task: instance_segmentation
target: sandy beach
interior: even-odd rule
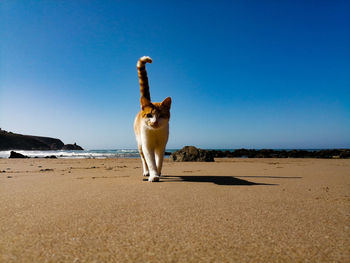
[[[136,159],[0,159],[0,262],[350,262],[350,160],[326,159],[218,159],[213,163],[180,163],[165,161],[161,183],[151,183],[144,181],[141,175],[141,161]]]

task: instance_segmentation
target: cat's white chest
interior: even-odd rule
[[[159,147],[163,148],[167,142],[168,138],[169,130],[169,125],[167,124],[157,129],[151,129],[145,125],[142,125],[141,130],[141,138],[142,144],[143,144],[154,149]]]

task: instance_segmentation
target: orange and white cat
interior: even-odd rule
[[[145,56],[139,59],[137,63],[137,67],[139,79],[141,95],[141,111],[136,116],[134,123],[134,130],[143,166],[143,176],[149,176],[148,181],[153,182],[159,181],[162,169],[163,159],[166,145],[168,140],[169,132],[169,122],[170,116],[171,98],[167,97],[162,103],[151,102],[148,80],[145,64],[147,63],[152,63],[152,58]]]

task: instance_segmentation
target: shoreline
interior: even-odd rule
[[[350,149],[345,148],[337,149],[292,149],[288,150],[284,149],[243,149],[198,149],[215,158],[312,158],[333,159],[337,158],[344,159],[350,159]],[[12,150],[0,151],[0,159],[9,158],[11,152],[20,153],[23,157],[36,158],[76,158],[83,159],[85,158],[90,159],[96,158],[100,159],[107,158],[140,158],[139,154],[137,149],[116,149],[112,150],[44,150],[46,151],[38,150]],[[187,146],[181,149],[166,149],[165,155],[166,157],[170,156],[171,157],[176,154],[183,151]]]

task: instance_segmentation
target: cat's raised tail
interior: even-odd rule
[[[137,63],[137,67],[139,79],[140,87],[141,97],[144,97],[150,101],[151,101],[149,87],[148,78],[146,69],[145,64],[148,63],[152,63],[152,59],[151,58],[147,56],[144,56],[140,58]]]

